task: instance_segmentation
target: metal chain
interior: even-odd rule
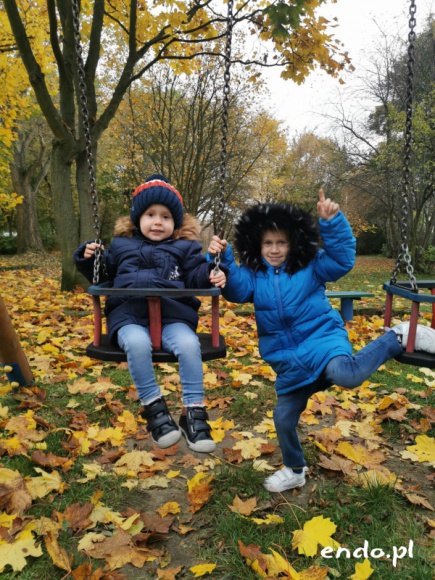
[[[88,167],[92,208],[93,214],[94,229],[96,238],[95,241],[98,245],[95,252],[93,283],[98,285],[101,267],[105,273],[101,247],[102,243],[99,213],[98,198],[96,187],[95,169],[92,148],[91,134],[89,116],[89,112],[87,106],[87,96],[84,65],[82,54],[79,13],[79,0],[72,0],[73,23],[75,42],[76,59],[79,81],[81,112],[85,141],[86,155]]]
[[[401,233],[401,244],[396,264],[391,277],[391,283],[395,285],[398,272],[403,259],[406,266],[406,270],[411,284],[412,290],[418,292],[417,282],[415,277],[408,245],[408,235],[409,199],[408,195],[410,184],[410,173],[412,134],[412,118],[414,66],[415,62],[414,53],[414,43],[416,39],[415,29],[416,23],[415,15],[416,11],[415,0],[410,0],[409,18],[408,51],[408,63],[407,86],[405,139],[404,146],[404,163],[402,179],[402,202]]]
[[[230,81],[232,37],[234,21],[233,20],[233,0],[228,0],[227,13],[227,25],[225,55],[224,84],[223,88],[221,142],[219,190],[219,195],[216,214],[218,218],[215,220],[216,228],[218,236],[222,236],[224,210],[225,208],[225,189],[227,178],[227,146],[229,107]],[[221,260],[221,253],[217,253],[214,260],[215,264],[214,273],[218,272]]]

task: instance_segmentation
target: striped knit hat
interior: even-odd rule
[[[150,206],[154,204],[160,204],[166,206],[170,211],[174,220],[175,229],[177,229],[182,225],[183,217],[183,200],[180,194],[168,181],[163,175],[158,174],[154,174],[147,178],[145,183],[137,187],[133,195],[133,202],[130,217],[135,226],[138,226],[140,218],[144,211]]]

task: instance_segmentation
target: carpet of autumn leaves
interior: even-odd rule
[[[201,515],[213,495],[215,474],[221,465],[238,467],[248,462],[265,475],[281,465],[272,418],[274,372],[259,358],[252,309],[222,302],[221,332],[226,336],[228,359],[204,364],[206,395],[217,452],[209,456],[190,452],[183,442],[163,451],[154,447],[138,414],[138,402],[125,364],[102,363],[85,357],[84,349],[91,339],[93,329],[89,297],[82,290],[60,294],[60,269],[57,257],[0,257],[1,294],[35,376],[35,385],[13,392],[5,377],[0,377],[0,574],[28,573],[27,578],[42,578],[31,571],[39,559],[46,558],[46,577],[102,580],[130,578],[190,578],[210,575],[219,579],[219,568],[211,558],[204,562],[195,552],[176,549],[189,543],[201,526]],[[306,488],[288,493],[292,500],[304,506],[317,483],[326,478],[340,480],[355,488],[388,483],[415,509],[426,530],[420,541],[426,545],[435,537],[434,494],[435,440],[433,436],[435,372],[389,363],[376,372],[376,382],[368,381],[353,392],[336,388],[314,395],[302,417],[302,439],[316,447],[316,465],[311,465]],[[332,570],[312,560],[325,547],[338,548],[340,531],[330,517],[318,515],[289,531],[292,553],[287,555],[275,545],[266,552],[258,545],[237,543],[248,570],[263,578],[326,579]],[[256,497],[242,498],[236,494],[227,510],[260,526],[284,525],[273,501],[264,506]],[[348,324],[349,337],[357,350],[382,332],[382,318],[361,314]],[[159,379],[176,417],[181,407],[180,388],[176,365],[159,365]],[[372,576],[376,562],[367,558],[356,564],[352,580],[363,580]],[[384,437],[383,425],[388,422],[407,427],[394,445]],[[124,490],[122,510],[110,505],[110,488],[117,484]],[[210,325],[209,303],[203,302],[201,324],[206,330]],[[378,291],[376,297],[358,305],[380,309],[381,297]],[[235,407],[250,404],[249,418],[238,416]],[[384,388],[394,380],[394,390]]]

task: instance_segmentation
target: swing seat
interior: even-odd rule
[[[92,343],[87,346],[86,351],[88,357],[104,361],[123,362],[127,361],[125,351],[110,342],[107,334],[102,334],[102,321],[101,296],[140,296],[147,300],[149,313],[151,342],[153,346],[152,360],[157,363],[178,362],[173,354],[161,349],[161,337],[162,325],[161,320],[160,297],[169,297],[173,298],[199,296],[210,296],[212,300],[212,326],[211,333],[197,333],[200,342],[202,360],[207,361],[226,357],[226,346],[224,338],[219,333],[219,297],[221,293],[219,288],[201,289],[114,288],[111,282],[106,282],[102,284],[90,286],[87,291],[92,297],[94,313],[94,338]]]
[[[386,302],[384,320],[385,327],[390,327],[392,316],[393,299],[395,295],[410,301],[411,301],[411,311],[409,332],[407,346],[405,350],[395,358],[401,363],[406,364],[433,369],[435,368],[435,355],[429,353],[418,351],[414,351],[416,331],[420,307],[420,303],[432,304],[432,315],[431,328],[435,328],[435,281],[431,280],[422,280],[417,282],[418,289],[430,290],[430,294],[426,293],[421,294],[413,290],[410,281],[397,281],[394,285],[390,282],[384,284],[383,287],[386,292]]]

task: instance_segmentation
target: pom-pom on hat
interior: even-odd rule
[[[154,204],[160,204],[166,206],[170,211],[174,220],[175,229],[181,227],[183,219],[183,202],[181,194],[173,187],[163,175],[159,174],[154,174],[147,178],[145,183],[138,186],[133,195],[133,205],[130,213],[130,217],[135,226],[138,226],[140,218],[144,211],[150,206]]]

